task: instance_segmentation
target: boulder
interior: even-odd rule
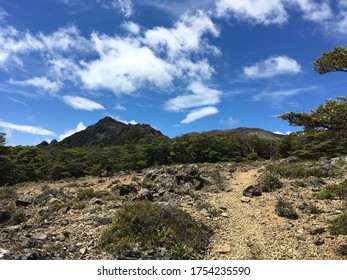
[[[262,195],[262,191],[259,187],[255,187],[251,185],[247,187],[243,192],[243,196],[252,198],[252,197],[256,196],[260,196]]]

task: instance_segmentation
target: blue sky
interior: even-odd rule
[[[0,0],[0,132],[7,133],[7,145],[35,145],[44,140],[61,139],[94,123],[107,115],[126,123],[142,123],[149,124],[171,137],[194,131],[200,132],[215,129],[228,129],[238,127],[258,127],[274,132],[286,133],[297,130],[275,116],[288,111],[309,112],[327,99],[346,94],[347,77],[340,73],[332,73],[320,76],[312,70],[311,63],[324,51],[328,51],[337,46],[345,46],[347,31],[347,2],[343,0],[199,0],[5,0]]]

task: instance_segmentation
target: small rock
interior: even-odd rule
[[[101,199],[94,197],[88,202],[92,205],[102,205],[103,203],[103,201]]]
[[[227,218],[230,216],[226,213],[224,212],[220,214],[222,215],[220,216]]]
[[[17,199],[15,202],[16,206],[28,206],[32,204],[32,201],[27,200],[23,199]]]
[[[83,256],[87,253],[87,249],[85,246],[83,249],[82,247],[79,251],[81,255],[82,256]]]
[[[138,200],[146,200],[153,201],[153,199],[154,199],[152,194],[150,190],[145,188],[143,188],[137,193],[139,194],[137,194],[135,199]]]
[[[288,163],[295,162],[299,161],[299,158],[296,156],[289,156],[286,160]]]
[[[47,235],[45,234],[40,233],[36,233],[32,235],[31,234],[31,238],[32,238],[36,240],[43,240],[47,239]]]
[[[318,228],[311,229],[310,232],[311,235],[315,235],[323,233],[326,231],[324,227],[316,227]]]
[[[224,254],[231,252],[231,246],[228,244],[218,244],[213,246],[212,251],[213,253]]]
[[[9,251],[5,249],[0,248],[0,259],[3,259],[6,255],[7,253],[8,255]]]
[[[104,225],[112,223],[112,217],[98,217],[97,219],[96,217],[96,222],[102,225]]]
[[[13,225],[15,226],[10,226],[5,228],[4,231],[8,232],[21,230],[23,228],[19,225]]]
[[[297,235],[297,239],[301,241],[305,241],[306,239],[306,235],[302,234],[298,234],[300,235]]]
[[[313,244],[317,245],[318,246],[319,246],[325,243],[324,239],[320,237],[315,237],[313,240]]]
[[[9,220],[11,216],[9,212],[9,211],[1,209],[0,210],[0,223],[5,223]]]
[[[248,203],[252,200],[248,197],[244,196],[245,197],[241,197],[241,202],[246,203]]]

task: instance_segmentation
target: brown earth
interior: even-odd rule
[[[172,176],[192,166],[165,167],[161,169],[138,172],[122,172],[107,178],[90,177],[52,182],[25,183],[14,186],[19,198],[31,203],[26,206],[15,206],[14,201],[2,201],[2,209],[19,209],[25,212],[28,219],[18,225],[12,226],[7,223],[0,224],[0,258],[7,259],[110,259],[114,257],[99,247],[101,231],[111,222],[112,217],[125,201],[137,199],[146,187],[149,176],[156,187],[152,189],[150,194],[155,200],[175,203],[198,220],[210,226],[213,230],[209,248],[201,258],[223,260],[236,259],[347,259],[346,255],[339,253],[340,248],[347,243],[346,235],[333,236],[329,233],[327,221],[341,214],[342,204],[341,200],[317,200],[314,195],[316,189],[309,187],[301,188],[295,185],[293,180],[283,179],[284,187],[272,193],[263,193],[260,197],[243,198],[242,192],[247,187],[258,183],[262,174],[266,172],[267,162],[259,162],[251,165],[207,164],[196,166],[210,183],[203,187],[179,193],[173,193],[161,188],[164,183],[169,184]],[[284,196],[292,202],[299,215],[299,219],[291,220],[277,216],[274,210],[278,196]],[[76,198],[79,191],[93,188],[99,196],[78,201],[68,207],[52,207],[56,204],[61,205]],[[303,202],[316,204],[322,213],[312,214],[297,209]],[[346,178],[346,165],[343,165],[338,177],[325,179],[326,183],[339,182]],[[135,190],[129,190],[130,194],[120,195],[120,187],[133,186]],[[37,201],[43,193],[48,194],[44,203]],[[208,177],[218,173],[221,180],[213,180]],[[61,194],[56,195],[52,190],[60,190]],[[190,184],[196,185],[197,179]]]

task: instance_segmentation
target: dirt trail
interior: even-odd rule
[[[208,259],[264,259],[266,238],[264,235],[265,230],[264,216],[262,209],[259,205],[262,200],[261,198],[251,199],[251,202],[241,202],[242,193],[244,189],[250,185],[255,185],[260,168],[251,169],[247,168],[236,171],[228,183],[231,188],[231,192],[221,193],[210,197],[210,201],[211,205],[225,209],[224,214],[219,220],[218,227],[215,232],[211,245],[210,251],[208,255]],[[222,255],[217,251],[224,251]]]

